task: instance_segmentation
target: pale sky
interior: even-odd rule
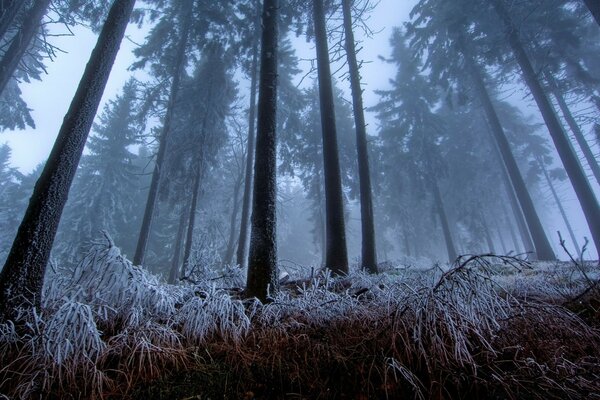
[[[47,158],[76,89],[90,54],[96,41],[96,35],[85,28],[79,27],[74,29],[75,36],[54,37],[51,42],[67,53],[58,55],[55,61],[47,63],[48,75],[43,76],[43,80],[21,85],[23,96],[29,107],[33,110],[32,114],[37,128],[11,132],[7,131],[0,133],[0,143],[8,143],[12,149],[12,164],[25,173],[31,172],[35,166]],[[379,31],[373,39],[365,39],[364,48],[359,57],[373,62],[363,66],[363,74],[365,89],[365,106],[375,105],[376,97],[372,91],[385,87],[394,71],[393,67],[378,60],[378,55],[389,56],[388,41],[393,27],[398,26],[408,18],[408,13],[415,0],[381,0],[370,21],[374,30]],[[130,40],[124,39],[109,80],[99,112],[103,109],[103,104],[117,94],[131,74],[127,69],[134,60],[132,53],[135,46]],[[126,33],[134,42],[142,43],[144,34],[134,25],[130,25]],[[64,33],[64,28],[55,27]]]

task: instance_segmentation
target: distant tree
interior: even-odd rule
[[[346,242],[343,199],[335,115],[332,80],[331,76],[326,21],[323,0],[313,0],[313,17],[317,58],[317,69],[318,73],[323,141],[323,148],[326,218],[326,267],[336,274],[347,274],[349,270]]]
[[[42,289],[46,267],[60,218],[67,199],[69,190],[112,67],[134,6],[135,0],[118,0],[113,3],[94,49],[45,167],[38,181],[10,252],[0,275],[0,320],[15,320],[25,308],[40,307]]]
[[[80,257],[81,245],[96,236],[103,229],[121,246],[121,240],[127,224],[133,221],[137,205],[134,198],[135,188],[139,186],[138,170],[134,163],[136,155],[131,152],[130,147],[138,142],[138,130],[136,124],[136,82],[130,79],[125,85],[122,93],[108,103],[99,118],[99,122],[93,126],[93,132],[87,143],[89,154],[84,155],[71,191],[72,192],[59,228],[57,245],[65,255]]]
[[[3,55],[0,61],[0,94],[3,93],[9,81],[13,76],[20,62],[41,25],[42,20],[52,0],[36,0],[31,8],[28,12],[20,29],[11,42],[10,46]]]
[[[275,294],[278,289],[277,262],[276,215],[277,184],[276,179],[277,137],[276,133],[277,123],[277,90],[278,86],[277,73],[278,68],[279,6],[279,0],[263,0],[261,52],[256,150],[254,170],[253,209],[251,220],[251,233],[246,292],[246,297],[255,297],[265,302],[270,294]]]
[[[179,91],[181,78],[187,63],[186,50],[188,43],[192,21],[193,13],[193,0],[185,0],[180,6],[178,19],[180,24],[179,36],[176,40],[176,51],[172,65],[166,67],[170,72],[171,86],[170,86],[168,103],[159,139],[158,149],[152,178],[145,207],[144,215],[133,260],[134,265],[141,265],[143,264],[157,198],[163,165],[171,131],[171,125]],[[153,36],[160,35],[161,29],[165,29],[164,24],[159,24],[153,31]],[[143,48],[137,51],[140,54],[144,54],[145,50]],[[145,64],[145,58],[140,63]]]
[[[361,260],[362,268],[372,273],[377,273],[377,260],[372,195],[367,140],[366,126],[362,96],[361,80],[359,66],[357,59],[353,29],[351,0],[342,0],[347,61],[349,69],[355,122],[360,190],[362,246]]]
[[[5,37],[9,29],[14,22],[15,19],[21,10],[26,4],[28,2],[21,0],[7,0],[0,3],[0,41],[4,40]]]
[[[390,90],[377,92],[381,97],[380,102],[373,108],[382,124],[380,135],[383,147],[399,153],[405,152],[403,167],[408,168],[418,175],[412,178],[415,185],[421,185],[423,191],[429,195],[433,208],[440,222],[449,261],[455,261],[457,253],[443,197],[438,183],[444,176],[444,161],[438,144],[446,134],[441,116],[433,112],[433,106],[438,99],[435,87],[423,76],[418,73],[420,68],[419,60],[411,57],[406,47],[404,35],[400,30],[395,30],[391,41],[393,48],[391,61],[397,65],[398,71]],[[393,169],[399,169],[396,164]],[[392,170],[385,172],[393,174]]]
[[[520,38],[518,29],[514,25],[513,21],[502,0],[491,0],[491,4],[503,23],[506,31],[506,38],[521,69],[523,78],[530,90],[537,104],[576,194],[585,216],[596,248],[600,250],[600,206],[589,184],[576,155],[573,151],[572,147],[539,79]]]

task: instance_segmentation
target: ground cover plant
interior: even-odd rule
[[[312,277],[297,270],[289,276],[280,293],[264,304],[241,297],[242,272],[235,268],[205,272],[174,286],[163,283],[158,277],[131,264],[107,236],[94,244],[76,268],[66,271],[55,267],[46,283],[43,307],[39,312],[0,326],[0,392],[3,398],[164,398],[197,399],[220,398],[416,398],[420,399],[491,398],[600,398],[600,342],[597,281],[598,265],[582,263],[530,263],[519,258],[502,256],[462,256],[455,264],[427,269],[388,265],[378,276],[354,272],[344,277],[333,277],[326,271],[312,271]]]

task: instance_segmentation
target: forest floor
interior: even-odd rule
[[[125,260],[110,242],[96,245],[79,265],[70,271],[57,271],[47,282],[43,311],[27,317],[26,324],[0,324],[0,398],[15,398],[244,399],[568,399],[600,399],[600,267],[597,262],[533,263],[505,256],[464,256],[451,265],[425,269],[390,265],[376,277],[356,272],[346,277],[333,277],[324,271],[309,278],[295,277],[282,285],[282,290],[267,304],[241,299],[239,287],[243,280],[240,271],[233,268],[206,275],[197,284],[169,285]]]

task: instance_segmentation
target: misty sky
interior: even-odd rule
[[[47,158],[86,64],[96,40],[96,35],[85,28],[79,27],[73,30],[76,36],[62,36],[52,38],[53,44],[63,50],[53,62],[47,62],[48,75],[40,82],[36,81],[29,84],[22,84],[23,96],[29,107],[33,109],[32,115],[36,123],[36,129],[0,133],[0,143],[8,143],[12,149],[12,164],[26,174],[31,172],[35,166]],[[378,5],[369,22],[376,35],[371,38],[364,38],[361,31],[356,32],[357,39],[364,40],[364,47],[359,56],[362,60],[369,61],[363,65],[363,78],[365,90],[365,103],[367,107],[375,104],[377,99],[373,90],[385,88],[394,71],[393,67],[380,60],[378,56],[387,56],[389,52],[388,40],[394,26],[399,26],[408,19],[408,15],[416,0],[381,0]],[[134,60],[132,52],[137,43],[143,43],[144,32],[137,29],[136,25],[130,25],[126,33],[129,38],[124,40],[108,83],[99,111],[101,111],[104,103],[116,95],[132,73],[126,70]],[[308,57],[315,53],[311,44],[298,49],[299,56]],[[59,35],[67,33],[66,29],[55,25],[52,30]],[[341,82],[340,86],[344,89],[348,82]],[[374,122],[373,118],[369,118],[372,126]],[[301,38],[300,43],[306,42]],[[240,82],[245,86],[246,82]]]

